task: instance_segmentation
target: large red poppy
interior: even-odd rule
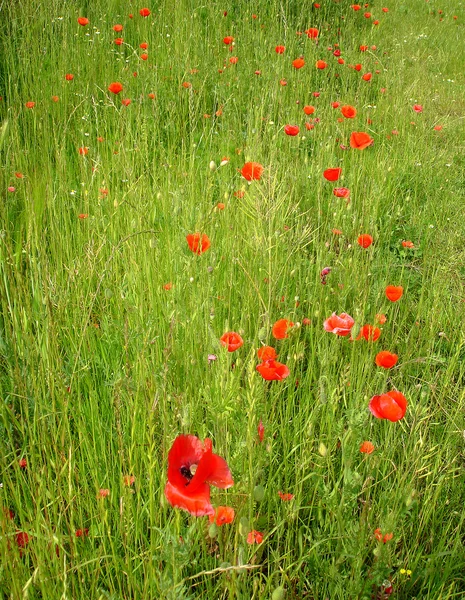
[[[397,391],[390,391],[385,394],[373,396],[370,401],[369,408],[372,413],[376,418],[387,419],[393,422],[397,421],[403,418],[406,412],[407,405],[407,401],[404,395]]]
[[[285,365],[274,360],[275,359],[270,359],[264,361],[256,367],[260,374],[264,379],[269,381],[276,380],[282,380],[289,376],[290,372],[289,368]]]
[[[338,180],[341,175],[342,171],[342,168],[328,168],[330,169],[326,169],[323,173],[323,177],[327,180],[333,182]]]
[[[165,487],[165,495],[168,501],[173,507],[177,507],[187,511],[196,516],[213,515],[215,512],[210,501],[210,485],[225,489],[231,487],[234,483],[228,466],[225,460],[212,452],[212,441],[207,438],[203,444],[195,435],[181,435],[176,438],[168,454],[168,481]],[[191,467],[196,466],[195,473]]]
[[[241,174],[247,181],[258,180],[261,178],[264,168],[260,163],[254,162],[248,162],[244,164],[241,170]]]
[[[385,290],[386,297],[392,302],[396,302],[397,301],[402,297],[403,293],[403,288],[402,286],[398,286],[388,285]]]
[[[187,235],[186,238],[189,247],[191,251],[199,255],[205,252],[209,248],[211,244],[209,239],[207,235],[196,232],[196,233]]]
[[[395,354],[388,351],[381,351],[376,355],[375,360],[376,365],[383,368],[388,369],[392,368],[397,363],[398,359],[398,355]]]
[[[374,139],[370,137],[368,133],[362,132],[352,132],[350,139],[350,144],[351,148],[362,150],[373,144]]]
[[[289,329],[295,325],[292,321],[285,319],[281,319],[274,323],[272,330],[272,334],[275,339],[283,339],[288,337],[287,333]]]

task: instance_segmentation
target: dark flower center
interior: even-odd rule
[[[185,466],[185,465],[180,468],[181,475],[186,479],[188,480],[185,485],[188,486],[194,475],[198,465],[195,464],[190,466]]]

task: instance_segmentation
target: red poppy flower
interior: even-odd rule
[[[387,319],[385,315],[381,313],[378,313],[375,318],[381,324],[385,324],[387,321]]]
[[[282,491],[278,491],[278,494],[282,501],[289,501],[293,499],[294,497],[294,495],[290,493],[283,493]]]
[[[365,18],[369,19],[371,17],[371,13],[369,12],[365,12],[364,15]]]
[[[113,82],[115,83],[111,83],[108,87],[108,90],[116,95],[117,94],[119,94],[123,89],[123,87],[121,83],[119,82]]]
[[[373,144],[374,140],[367,133],[363,132],[352,132],[350,139],[350,144],[351,148],[362,150]]]
[[[259,544],[262,543],[263,539],[263,535],[260,531],[253,530],[248,533],[247,539],[247,543],[251,545],[255,543]]]
[[[155,93],[149,93],[148,96],[148,98],[153,99],[151,100],[155,99],[156,96]]]
[[[295,69],[299,69],[303,67],[305,65],[305,61],[301,58],[297,58],[299,59],[295,59],[292,63]]]
[[[123,483],[126,487],[130,487],[135,483],[136,479],[134,475],[124,475],[123,478]]]
[[[371,341],[373,342],[378,340],[381,334],[381,330],[379,328],[372,325],[363,325],[360,330],[359,334],[356,339],[359,340],[363,337],[367,341]]]
[[[326,169],[323,173],[323,177],[327,180],[333,182],[338,180],[342,172],[342,168],[328,168],[330,169]]]
[[[348,336],[355,322],[353,318],[349,315],[345,313],[341,313],[339,316],[334,312],[329,318],[325,320],[323,324],[325,331],[331,332],[339,336]]]
[[[285,51],[285,46],[281,45],[279,45],[275,47],[275,52],[278,54],[283,54]]]
[[[364,248],[368,248],[373,242],[373,238],[371,235],[367,234],[362,234],[358,237],[357,241],[360,246]]]
[[[228,352],[233,352],[241,347],[244,343],[242,337],[238,333],[234,332],[227,332],[222,335],[220,339],[220,343],[226,348],[227,348]]]
[[[275,339],[284,339],[288,337],[287,333],[289,329],[295,325],[292,321],[285,319],[281,319],[274,323],[272,330],[272,334]]]
[[[404,395],[397,391],[390,391],[385,394],[373,396],[370,401],[369,406],[370,411],[376,418],[387,419],[393,422],[397,421],[403,418],[406,412],[407,405],[407,401]]]
[[[35,102],[31,101],[29,101],[25,103],[25,107],[30,109],[34,107],[35,106]]]
[[[146,53],[142,53],[140,56],[141,59],[145,61],[148,60],[148,54]]]
[[[262,347],[257,350],[258,358],[263,361],[264,361],[277,358],[277,354],[276,351],[273,347],[269,346],[264,346]]]
[[[294,125],[286,125],[284,128],[286,135],[291,136],[296,136],[298,135],[300,130],[298,126]]]
[[[121,32],[123,29],[123,25],[119,24],[117,24],[113,26],[113,30],[116,32]]]
[[[333,193],[336,197],[345,198],[349,198],[350,194],[350,190],[347,188],[343,187],[341,188],[337,188],[333,189]]]
[[[316,63],[316,68],[320,70],[322,70],[326,68],[327,67],[327,63],[326,62],[322,60],[318,60]]]
[[[413,105],[413,110],[418,113],[424,112],[423,111],[423,106],[418,104],[414,104],[416,105]]]
[[[262,442],[264,441],[264,437],[265,429],[262,420],[260,420],[257,430],[260,442]]]
[[[78,23],[82,26],[85,26],[89,24],[89,19],[85,17],[80,17],[77,19]]]
[[[165,487],[164,494],[171,506],[180,508],[195,516],[213,515],[215,512],[210,502],[210,485],[225,489],[231,487],[234,483],[228,466],[225,460],[212,452],[212,441],[207,438],[203,444],[200,439],[193,435],[180,435],[175,440],[168,454],[168,480]],[[196,466],[195,473],[191,470],[194,465]]]
[[[382,12],[387,13],[389,9],[385,7],[383,7],[382,10]]]
[[[213,515],[209,515],[209,522],[214,523],[219,526],[230,523],[234,520],[235,512],[233,508],[228,506],[219,506],[215,509],[215,513]]]
[[[303,110],[306,115],[310,115],[314,113],[316,108],[310,105],[307,105],[303,107]]]
[[[53,102],[57,102],[59,101],[59,97],[57,96],[52,96],[52,100]]]
[[[355,118],[355,117],[357,113],[356,109],[352,106],[350,105],[345,105],[341,107],[341,111],[342,115],[346,118]]]
[[[260,374],[264,379],[268,381],[277,380],[279,381],[284,379],[289,376],[290,372],[287,366],[274,360],[273,358],[268,360],[264,361],[256,367]]]
[[[27,459],[25,458],[21,458],[18,463],[20,468],[22,469],[26,469],[27,467]]]
[[[310,28],[305,31],[305,32],[310,39],[315,39],[317,38],[319,34],[319,30],[315,28]]]
[[[146,50],[148,47],[148,43],[144,42],[139,45],[139,46],[141,49]]]
[[[196,232],[196,233],[187,235],[186,238],[189,247],[191,251],[199,255],[205,252],[209,248],[211,244],[209,239],[207,235]]]
[[[72,81],[74,79],[74,75],[72,74],[67,74],[66,73],[65,78],[68,81]]]
[[[402,286],[398,286],[388,285],[385,290],[386,297],[392,302],[396,302],[397,301],[402,297],[403,293],[403,288]]]
[[[122,105],[127,107],[128,106],[130,105],[131,101],[131,99],[127,98],[126,99],[122,99],[121,104],[122,102]]]
[[[140,8],[139,14],[143,17],[148,17],[151,13],[149,9],[147,8],[142,8],[141,10]]]
[[[388,369],[392,368],[397,363],[398,359],[397,355],[388,351],[381,351],[376,355],[375,360],[376,365],[383,368]]]
[[[256,180],[260,180],[264,169],[260,163],[254,162],[248,162],[243,165],[241,171],[242,176],[248,181]]]
[[[85,528],[81,529],[77,529],[75,533],[75,536],[79,538],[82,537],[87,537],[89,533],[89,529],[88,528]]]
[[[359,450],[360,450],[361,453],[370,454],[375,450],[375,448],[372,442],[368,441],[364,441],[361,445]]]
[[[18,531],[15,536],[16,542],[19,549],[25,548],[28,544],[30,540],[29,536],[26,532]]]
[[[351,5],[351,8],[355,11],[357,11],[361,10],[362,7],[360,5],[354,4],[355,5]]]
[[[234,41],[234,37],[230,36],[227,36],[223,38],[223,43],[226,45],[230,45]]]
[[[414,243],[412,241],[408,240],[404,240],[403,242],[402,240],[402,246],[405,248],[414,248]]]
[[[84,156],[88,154],[89,148],[87,147],[80,147],[78,150],[79,154]]]
[[[367,73],[363,75],[362,78],[365,81],[370,81],[372,77],[372,74],[371,73]]]
[[[108,489],[102,488],[101,490],[100,488],[97,494],[97,498],[102,498],[100,499],[107,498],[110,494],[110,490]]]

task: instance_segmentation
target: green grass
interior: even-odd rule
[[[321,0],[320,10],[307,1],[211,2],[146,2],[152,13],[146,20],[138,14],[144,3],[27,1],[0,3],[0,358],[0,506],[0,590],[3,598],[190,599],[371,599],[391,579],[394,599],[441,600],[465,598],[464,495],[465,254],[464,102],[463,64],[465,11],[461,2],[375,1],[368,20],[347,1]],[[227,491],[212,488],[212,504],[233,506],[237,517],[210,537],[208,521],[171,507],[164,497],[168,450],[181,432],[212,438],[214,451],[226,459],[236,484]],[[351,341],[324,332],[323,321],[334,312],[353,315],[357,329],[385,312],[387,319],[378,342]],[[369,398],[392,389],[402,390],[409,402],[405,418],[395,423],[375,419],[368,409]],[[265,382],[256,371],[260,344],[272,344],[292,373],[285,381]],[[197,230],[210,236],[211,248],[199,257],[190,252],[184,236]],[[250,159],[266,166],[262,180],[249,185],[237,171]],[[286,340],[273,340],[270,327],[280,318],[312,324],[293,328]],[[375,143],[364,151],[345,149],[352,131],[369,131]],[[245,344],[231,355],[218,342],[225,331],[239,331]],[[373,362],[380,349],[398,353],[400,362],[388,372]],[[357,107],[357,117],[340,123],[334,100]],[[404,297],[393,305],[383,295],[387,284],[403,285]],[[335,184],[323,180],[323,170],[341,165],[344,177]],[[360,233],[371,233],[375,244],[364,250],[356,243]],[[245,542],[250,528],[264,533],[261,545]],[[332,194],[338,185],[351,188],[350,203]],[[299,137],[287,137],[282,129],[288,123],[301,126]],[[377,449],[369,456],[359,452],[361,442],[371,440]],[[346,62],[342,66],[327,48],[337,43]],[[394,535],[386,544],[375,541],[376,528]],[[318,45],[303,33],[309,26],[320,29]],[[119,97],[106,90],[113,80],[125,86]],[[18,548],[16,532],[29,534],[27,547]],[[302,54],[307,64],[297,72],[290,63]],[[236,38],[232,53],[221,42],[229,34]],[[148,61],[140,60],[140,42],[148,42]],[[229,163],[212,171],[208,165],[227,156]],[[306,103],[317,107],[310,119],[301,110]],[[263,444],[256,433],[261,419],[266,429]],[[318,58],[329,62],[324,72],[314,68]],[[320,271],[330,266],[326,286],[321,284]],[[87,15],[91,24],[81,28],[77,17]],[[135,475],[134,486],[123,485],[125,475]],[[277,43],[287,46],[284,56],[274,53]],[[401,240],[412,240],[415,248],[403,249]],[[107,498],[96,498],[100,489],[111,490]],[[425,108],[420,115],[411,110],[416,102]],[[277,491],[295,495],[284,503]],[[86,528],[90,535],[78,538],[75,531]],[[304,122],[320,119],[309,132]],[[360,73],[347,67],[362,62]]]

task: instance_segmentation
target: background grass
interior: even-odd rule
[[[371,19],[351,10],[349,2],[258,2],[252,9],[249,2],[148,2],[152,15],[143,19],[135,2],[25,2],[1,3],[0,62],[0,165],[0,239],[1,532],[0,587],[4,598],[253,598],[370,599],[391,579],[396,599],[464,598],[464,333],[464,100],[463,64],[465,12],[460,2],[391,1],[370,3]],[[164,498],[168,449],[181,432],[212,438],[215,451],[228,460],[236,485],[226,492],[214,489],[212,503],[233,505],[237,518],[210,538],[207,518],[195,518],[170,507]],[[377,343],[353,342],[325,333],[321,323],[334,311],[351,313],[359,327],[384,312],[388,318]],[[370,397],[395,388],[403,392],[409,401],[406,417],[397,423],[376,420],[367,409]],[[266,383],[255,370],[260,343],[271,343],[292,372],[286,381]],[[351,202],[334,197],[322,170],[341,165],[344,185],[351,189]],[[211,238],[211,247],[202,257],[190,253],[184,236],[199,230]],[[312,324],[294,328],[287,340],[274,341],[270,328],[279,317]],[[376,141],[363,152],[341,149],[353,131],[368,131]],[[237,171],[249,159],[265,165],[263,180],[248,185]],[[383,348],[399,354],[399,365],[387,372],[375,366],[373,357]],[[229,355],[218,340],[231,329],[243,335],[244,347]],[[358,117],[340,123],[333,101],[356,106]],[[394,305],[383,296],[386,284],[403,285],[404,297]],[[305,130],[304,104],[316,106],[314,130]],[[263,544],[250,546],[245,542],[249,528],[264,532]],[[359,233],[371,233],[375,244],[364,251],[356,242]],[[377,449],[369,457],[358,452],[362,441],[371,440]],[[289,139],[282,128],[289,123],[301,126],[300,136]],[[375,541],[374,529],[394,533],[386,545]],[[21,530],[31,537],[26,548],[19,548],[15,536]],[[113,80],[125,86],[119,97],[106,91]],[[318,43],[296,32],[318,27]],[[339,66],[332,52],[338,42],[346,64]],[[290,63],[302,54],[307,65],[297,72]],[[232,53],[221,41],[227,34],[236,38]],[[148,42],[148,61],[141,61],[139,43]],[[260,445],[256,428],[262,419],[266,438]],[[320,284],[320,271],[330,265],[327,285]],[[282,502],[277,491],[295,494],[291,502]],[[314,68],[318,58],[329,62],[324,72]],[[135,485],[124,486],[124,475],[135,475]],[[264,500],[256,502],[257,486],[264,486]],[[78,26],[77,16],[88,16],[88,27]],[[284,56],[274,53],[277,43],[287,46]],[[413,240],[415,248],[403,249],[401,240]],[[96,498],[101,488],[111,490],[108,498]],[[414,102],[424,105],[421,115],[411,110]],[[224,157],[229,164],[210,171]],[[347,67],[362,62],[361,73]],[[85,527],[90,535],[75,537]]]

